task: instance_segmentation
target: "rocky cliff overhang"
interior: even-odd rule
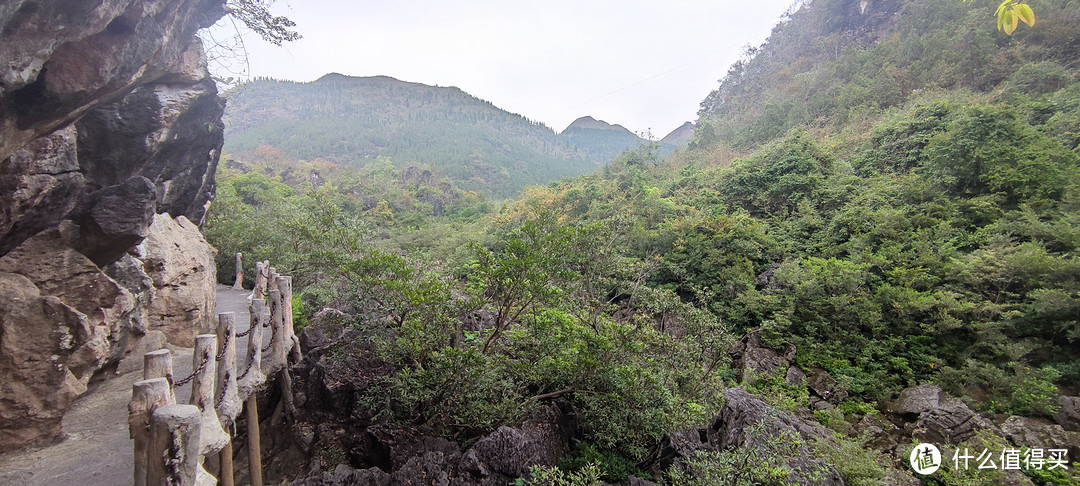
[[[208,72],[204,51],[195,33],[224,16],[223,0],[8,0],[0,4],[0,287],[9,289],[0,293],[0,451],[59,438],[61,417],[94,374],[117,360],[137,322],[153,286],[124,283],[109,276],[121,274],[115,265],[139,266],[137,246],[151,233],[151,224],[159,213],[201,224],[215,190],[214,175],[223,140],[222,116],[224,105]],[[184,319],[212,313],[212,295],[196,309],[185,309]],[[203,254],[213,250],[195,244]]]

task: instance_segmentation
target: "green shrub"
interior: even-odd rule
[[[770,437],[765,437],[764,424],[761,422],[750,426],[744,432],[748,437],[747,442],[754,443],[752,447],[740,446],[718,452],[708,451],[696,451],[693,456],[682,462],[672,465],[665,473],[665,486],[726,486],[791,485],[801,483],[795,471],[789,466],[788,461],[799,455],[805,444],[795,433],[789,432]],[[802,471],[811,482],[816,474],[825,474],[824,470]]]
[[[1056,91],[1065,87],[1073,82],[1073,77],[1065,67],[1053,61],[1039,61],[1025,64],[1016,70],[1010,78],[1010,83],[1019,91],[1032,94],[1044,94]]]
[[[881,484],[887,473],[888,459],[859,441],[848,439],[842,435],[838,434],[830,440],[819,439],[812,444],[812,450],[838,471],[846,484],[852,486],[869,486]]]
[[[568,473],[556,467],[544,466],[533,466],[530,470],[530,478],[520,478],[513,483],[514,486],[596,486],[600,484],[601,475],[599,466],[592,464],[588,464],[577,470]]]
[[[571,452],[559,460],[558,468],[562,470],[572,472],[579,472],[591,468],[599,469],[600,479],[611,482],[618,482],[629,476],[646,477],[645,473],[632,461],[611,450],[601,450],[588,443],[582,442],[577,444]]]

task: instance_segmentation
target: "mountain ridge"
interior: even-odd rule
[[[231,99],[226,112],[226,150],[242,158],[255,157],[255,151],[264,146],[274,147],[285,157],[301,160],[322,159],[359,166],[380,156],[390,157],[395,165],[430,164],[462,183],[462,187],[500,197],[515,194],[526,185],[539,184],[587,173],[626,150],[648,143],[622,126],[599,121],[590,116],[582,117],[560,134],[544,124],[500,108],[457,87],[432,86],[385,76],[354,77],[338,73],[329,73],[309,83],[260,78],[227,94]]]

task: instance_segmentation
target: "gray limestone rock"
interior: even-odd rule
[[[935,408],[939,405],[941,398],[942,392],[941,388],[934,385],[921,385],[902,390],[898,398],[890,404],[889,410],[895,413],[904,414],[919,414]]]
[[[1059,409],[1053,416],[1054,420],[1066,430],[1075,431],[1080,431],[1080,396],[1058,396]]]

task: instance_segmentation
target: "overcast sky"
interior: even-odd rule
[[[337,0],[277,0],[271,10],[294,19],[303,39],[276,47],[249,33],[245,37],[251,75],[307,82],[332,71],[353,76],[387,75],[405,81],[460,88],[501,108],[544,123],[559,132],[579,116],[587,115],[624,126],[637,133],[648,130],[660,138],[686,121],[695,121],[698,106],[747,46],[761,44],[793,0],[732,1],[728,0],[636,0],[602,1],[593,0],[497,1],[407,0],[375,1]],[[215,37],[221,39],[234,28],[226,20],[215,28]]]

